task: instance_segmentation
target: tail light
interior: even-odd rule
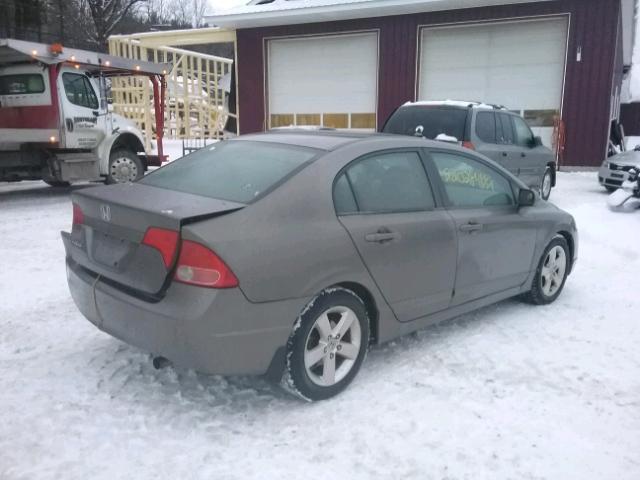
[[[463,141],[462,144],[463,147],[466,148],[473,150],[475,150],[475,147],[473,143],[469,141]]]
[[[72,225],[80,225],[84,223],[84,215],[82,210],[78,204],[74,203],[72,205],[73,208]]]
[[[229,267],[213,251],[198,243],[187,240],[183,240],[174,279],[182,283],[210,288],[232,288],[238,286],[238,280]]]
[[[172,265],[173,259],[177,248],[179,237],[179,233],[176,231],[154,227],[147,228],[147,230],[142,241],[142,244],[149,246],[158,250],[162,255],[165,266],[168,268]]]

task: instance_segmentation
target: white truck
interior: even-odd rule
[[[0,181],[15,181],[40,179],[53,186],[61,186],[77,181],[102,181],[113,183],[132,181],[141,177],[149,166],[159,166],[167,158],[163,155],[162,140],[164,125],[164,105],[166,65],[126,59],[100,53],[66,48],[59,44],[48,45],[11,39],[0,39]],[[148,77],[153,86],[157,144],[157,156],[145,151],[145,140],[142,133],[132,121],[110,111],[106,96],[107,78],[132,75]]]

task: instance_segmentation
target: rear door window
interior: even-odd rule
[[[38,94],[45,92],[45,86],[43,76],[40,74],[17,74],[15,75],[6,75],[0,76],[0,95]]]
[[[413,106],[400,108],[392,115],[383,128],[383,133],[389,133],[407,135],[414,135],[417,127],[421,126],[423,130],[422,136],[431,139],[435,139],[438,135],[443,134],[455,138],[460,141],[464,141],[464,137],[468,110],[462,108],[440,107]]]
[[[319,153],[317,150],[280,144],[236,140],[215,143],[171,163],[143,177],[139,182],[143,184],[208,197],[243,203],[249,203],[264,195],[287,177],[305,166]]]
[[[483,142],[492,143],[496,143],[496,123],[495,114],[492,112],[479,112],[476,116],[476,134]]]
[[[333,197],[334,195],[334,203],[336,211],[339,215],[354,213],[358,211],[358,209],[352,189],[347,178],[346,174],[342,174],[335,183]]]
[[[435,206],[432,191],[418,152],[412,151],[378,154],[360,160],[348,168],[336,182],[334,189],[334,203],[338,214],[352,213],[356,211],[364,213],[395,213],[431,210]],[[350,186],[355,204],[352,203],[347,190]]]
[[[498,128],[499,135],[498,136],[499,143],[510,145],[514,144],[514,136],[510,119],[508,114],[500,113],[496,113]]]

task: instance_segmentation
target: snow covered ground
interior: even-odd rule
[[[0,184],[0,469],[0,479],[279,479],[321,478],[370,479],[640,479],[640,211],[631,214],[613,213],[606,209],[606,195],[598,186],[594,173],[561,174],[552,200],[575,215],[581,233],[580,260],[562,296],[553,306],[533,307],[513,299],[372,350],[354,384],[343,394],[327,403],[303,404],[260,379],[209,377],[175,369],[153,370],[149,356],[98,331],[78,313],[67,291],[60,231],[70,227],[71,213],[68,191],[52,189],[42,183]]]

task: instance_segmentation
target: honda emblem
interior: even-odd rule
[[[111,220],[111,211],[110,206],[106,204],[102,204],[100,207],[101,214],[102,220],[106,222],[110,222]]]

